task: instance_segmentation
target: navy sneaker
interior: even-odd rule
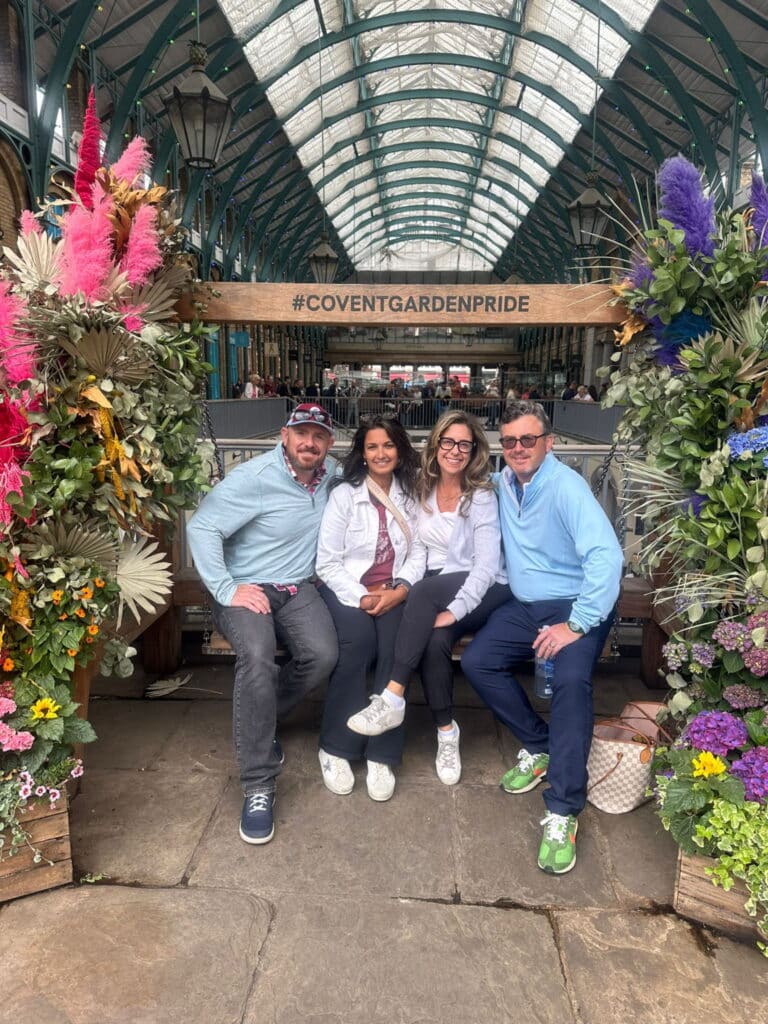
[[[279,740],[276,736],[273,741],[273,747],[275,755],[278,760],[280,765],[283,765],[285,760],[285,753]]]
[[[247,843],[255,845],[265,844],[271,840],[274,834],[273,810],[275,797],[275,792],[256,792],[245,794],[239,830],[240,837]]]

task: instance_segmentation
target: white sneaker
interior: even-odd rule
[[[444,785],[454,785],[459,782],[461,775],[461,761],[459,751],[459,728],[455,720],[452,724],[456,731],[456,735],[443,739],[446,733],[438,729],[437,734],[438,738],[437,753],[435,764],[438,778]]]
[[[379,694],[375,694],[370,699],[369,706],[349,718],[346,724],[349,729],[358,734],[368,736],[376,736],[395,728],[402,724],[405,714],[405,703],[401,708],[396,708],[391,705]]]
[[[328,753],[320,748],[319,757],[323,781],[326,787],[336,795],[345,795],[350,794],[354,786],[354,776],[348,761],[340,757]]]
[[[393,795],[395,787],[395,775],[391,768],[385,764],[368,760],[367,765],[367,770],[366,782],[368,794],[372,800],[381,802],[388,801]]]

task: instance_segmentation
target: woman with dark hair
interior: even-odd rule
[[[408,591],[425,573],[425,552],[417,532],[416,479],[419,460],[404,429],[397,420],[377,416],[358,427],[339,479],[333,482],[319,532],[316,572],[322,582],[320,592],[333,617],[339,641],[339,658],[329,684],[320,735],[319,758],[325,787],[340,796],[351,792],[355,781],[349,761],[366,759],[368,796],[377,801],[389,800],[395,790],[394,767],[401,763],[404,734],[403,727],[370,739],[351,731],[346,725],[349,715],[365,701],[368,691],[365,674],[374,667],[374,692],[380,694],[391,674],[397,632]]]
[[[381,694],[374,694],[368,706],[351,717],[347,723],[352,731],[368,736],[386,735],[388,730],[402,727],[405,710],[405,692],[412,672],[419,667],[423,689],[437,728],[436,774],[443,783],[451,786],[460,780],[459,727],[453,718],[453,667],[451,657],[452,646],[463,633],[478,630],[494,609],[512,598],[504,571],[496,494],[491,485],[489,446],[478,419],[463,410],[449,410],[439,418],[422,453],[419,493],[418,535],[427,552],[427,577],[410,589],[396,643],[396,654],[390,680]]]

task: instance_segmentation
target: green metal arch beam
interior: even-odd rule
[[[461,207],[455,212],[468,214],[470,210],[472,201],[465,197],[454,196],[441,192],[418,191],[401,194],[401,196],[391,196],[385,197],[378,194],[364,197],[373,199],[373,203],[358,209],[357,216],[353,210],[353,216],[344,223],[336,226],[340,237],[344,237],[344,229],[351,226],[356,228],[361,222],[358,218],[370,210],[373,205],[390,206],[393,210],[405,207],[394,207],[395,203],[407,202],[409,209],[424,208],[417,205],[411,206],[410,201],[415,199],[432,200],[439,198],[443,201],[450,202],[461,202]],[[503,224],[511,234],[516,230],[515,226],[504,217],[494,208],[494,219]],[[498,197],[488,196],[487,192],[480,193],[492,200]],[[478,215],[482,212],[478,209]],[[506,212],[506,207],[502,207]]]
[[[724,56],[738,88],[739,94],[746,104],[759,150],[763,168],[768,167],[768,117],[763,103],[751,75],[747,69],[743,55],[723,23],[709,2],[703,3],[699,0],[686,0],[687,9],[693,11],[707,35],[711,37]]]
[[[120,140],[128,117],[133,108],[138,97],[143,83],[151,67],[161,50],[168,46],[169,35],[175,34],[178,26],[189,17],[189,0],[177,0],[148,42],[141,59],[134,69],[119,99],[112,117],[110,130],[106,146],[105,157],[107,161],[113,160],[117,154]]]
[[[31,134],[34,142],[32,167],[34,194],[40,199],[47,193],[48,181],[47,170],[50,162],[56,118],[62,103],[66,83],[91,19],[94,9],[93,0],[78,0],[73,6],[62,37],[57,46],[53,63],[47,77],[43,101],[39,115],[35,115],[34,108],[27,112],[33,129]],[[28,53],[28,59],[34,66],[34,53]],[[28,66],[27,74],[33,73]]]
[[[389,207],[383,213],[371,214],[367,217],[356,222],[355,231],[371,223],[382,220],[386,217],[393,222],[401,212],[422,215],[408,218],[414,220],[427,219],[433,216],[433,211],[450,214],[452,218],[462,223],[467,223],[469,212],[466,208],[459,208],[435,204],[427,208],[421,203],[409,204],[395,207],[390,204],[381,204]],[[502,253],[509,242],[509,234],[504,234],[496,225],[489,223],[481,227],[492,234],[503,239],[500,249]],[[466,229],[476,231],[477,227]]]
[[[265,261],[260,274],[260,280],[266,280],[263,276],[265,269],[282,249],[282,257],[277,266],[277,276],[279,277],[283,272],[285,264],[290,256],[297,241],[304,234],[316,231],[315,224],[320,225],[322,221],[322,211],[316,208],[309,211],[308,215],[302,220],[298,224],[283,246],[281,246],[284,236],[282,232],[277,232],[270,248],[265,257]]]
[[[397,211],[387,220],[385,226],[398,223],[416,224],[417,227],[420,223],[426,224],[435,223],[456,226],[458,221],[458,230],[463,230],[463,233],[472,238],[476,243],[489,252],[493,252],[493,256],[495,260],[499,259],[506,245],[499,247],[497,242],[493,247],[489,243],[478,241],[476,230],[466,227],[460,228],[464,222],[460,215],[448,217],[438,214],[426,213],[422,210],[423,217],[399,216]],[[368,224],[372,225],[381,221],[382,217],[371,217],[367,222],[363,222],[360,226],[361,230]]]

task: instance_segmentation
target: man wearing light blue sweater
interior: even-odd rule
[[[329,676],[335,665],[338,652],[334,624],[313,580],[319,527],[336,461],[326,456],[334,440],[331,417],[323,407],[310,403],[296,406],[281,433],[281,441],[273,451],[236,467],[207,495],[188,525],[188,542],[201,579],[212,596],[214,622],[229,641],[236,655],[233,707],[233,732],[244,798],[239,834],[245,842],[258,845],[268,842],[274,834],[274,804],[276,781],[282,761],[282,751],[275,738],[276,721]],[[274,661],[277,637],[289,650],[291,660],[279,670]]]
[[[543,795],[547,811],[538,859],[540,869],[556,875],[572,870],[576,862],[577,817],[586,802],[588,756],[593,729],[592,674],[610,628],[619,592],[623,555],[612,526],[581,476],[554,457],[551,425],[541,405],[531,401],[516,401],[507,406],[500,421],[500,436],[506,467],[497,477],[501,531],[512,600],[495,610],[464,654],[461,665],[469,681],[495,714],[522,742],[516,766],[504,775],[500,785],[508,794],[527,793],[547,777],[550,786]],[[553,691],[549,725],[535,712],[512,670],[516,664],[529,660],[533,653],[554,663]]]

